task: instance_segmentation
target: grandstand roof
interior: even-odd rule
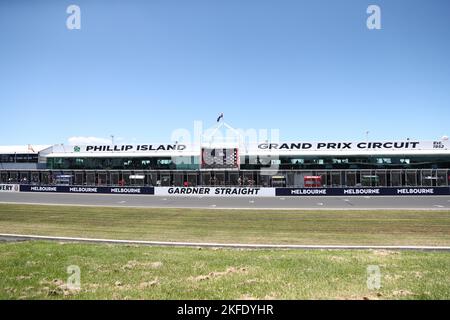
[[[36,154],[43,150],[48,148],[52,146],[50,145],[15,145],[11,146],[0,146],[0,154]]]

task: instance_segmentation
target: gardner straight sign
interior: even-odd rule
[[[275,196],[275,188],[267,188],[245,187],[155,187],[155,195],[166,196],[210,196],[225,197],[229,196],[248,197],[265,197]]]

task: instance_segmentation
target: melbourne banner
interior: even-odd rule
[[[246,187],[155,187],[155,195],[164,196],[212,196],[225,197],[229,196],[254,197],[265,197],[275,196],[275,188],[268,188]]]
[[[64,186],[43,186],[0,184],[0,192],[38,192],[61,193],[79,193],[102,194],[137,194],[167,196],[205,196],[228,197],[262,197],[285,196],[414,196],[437,195],[450,195],[450,187],[391,187],[337,188],[268,188],[246,187],[106,187]]]
[[[73,186],[40,186],[20,185],[20,192],[39,192],[72,193],[87,193],[110,194],[145,194],[150,195],[154,193],[154,187],[95,187]]]
[[[450,195],[450,187],[392,187],[376,188],[370,187],[368,188],[276,188],[276,196],[384,196],[382,195],[388,196],[399,195],[397,196],[410,195]]]
[[[14,184],[0,184],[0,192],[18,192],[20,191],[19,186],[20,185]]]

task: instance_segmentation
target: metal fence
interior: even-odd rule
[[[269,187],[306,187],[305,180],[314,177],[318,182],[313,187],[376,187],[423,186],[449,186],[450,178],[450,169],[398,169],[396,170],[298,170],[268,171],[261,170],[211,171],[194,170],[190,171],[160,171],[88,170],[65,170],[61,171],[49,170],[0,170],[0,183],[4,184],[13,183],[37,185],[66,185],[89,186],[246,186]]]

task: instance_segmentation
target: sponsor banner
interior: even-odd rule
[[[74,186],[40,186],[7,184],[0,184],[0,192],[33,192],[68,193],[112,194],[140,194],[166,196],[206,196],[229,197],[260,197],[283,196],[385,196],[436,195],[450,195],[450,187],[395,187],[389,188],[385,187],[343,188],[268,188],[246,187],[96,187]]]
[[[25,185],[21,185],[20,187],[20,191],[23,192],[62,192],[57,190],[60,187],[54,186],[35,186]]]
[[[20,188],[18,184],[0,184],[0,192],[19,192],[20,190]]]
[[[96,187],[74,186],[40,186],[20,185],[20,192],[44,192],[67,193],[87,193],[110,194],[145,194],[150,195],[154,193],[154,187]]]
[[[361,196],[394,195],[450,195],[450,187],[391,187],[393,188],[382,187],[378,188],[374,187],[366,187],[364,188],[276,188],[276,196]]]
[[[266,197],[275,196],[275,188],[268,188],[246,187],[155,187],[155,195],[164,196],[209,196],[226,197],[230,196],[251,197]]]

